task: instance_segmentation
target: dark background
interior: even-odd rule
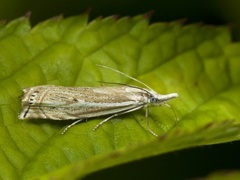
[[[85,11],[91,9],[91,19],[100,16],[118,15],[123,16],[133,16],[151,11],[155,12],[152,18],[152,21],[173,21],[181,19],[186,19],[188,23],[200,22],[208,24],[213,24],[217,25],[222,24],[230,24],[234,33],[234,39],[240,39],[240,35],[237,32],[240,27],[240,0],[166,0],[20,0],[0,0],[0,19],[6,20],[10,20],[23,15],[28,12],[32,12],[31,21],[33,25],[39,22],[58,15],[63,14],[65,17],[80,14]]]
[[[101,16],[117,15],[122,16],[132,16],[152,11],[154,11],[150,22],[163,21],[173,21],[185,19],[186,24],[191,23],[199,23],[215,25],[230,25],[232,32],[233,41],[239,41],[240,37],[240,0],[149,0],[62,0],[7,0],[0,0],[0,19],[9,21],[15,18],[25,15],[27,12],[31,12],[31,23],[33,26],[40,22],[52,17],[62,14],[66,17],[74,15],[78,15],[90,9],[90,15],[91,19]],[[233,170],[240,169],[240,141],[230,143],[200,147],[178,151],[125,164],[97,172],[86,177],[87,180],[94,179],[160,179],[189,179],[201,177],[213,172],[221,170]]]

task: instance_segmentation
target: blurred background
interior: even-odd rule
[[[59,15],[66,17],[80,14],[90,10],[90,20],[100,16],[104,17],[112,15],[127,16],[134,16],[152,11],[154,12],[151,18],[151,22],[163,21],[165,22],[185,19],[186,24],[193,23],[199,23],[211,25],[228,25],[232,34],[233,41],[240,41],[240,0],[234,0],[159,0],[80,0],[7,0],[0,0],[0,20],[9,21],[31,12],[31,22],[32,26],[49,18]],[[189,149],[174,152],[122,165],[97,172],[88,176],[84,179],[132,179],[136,178],[141,179],[151,178],[172,179],[185,179],[202,177],[212,172],[222,170],[233,170],[240,169],[240,142],[231,142],[233,143],[222,144]]]

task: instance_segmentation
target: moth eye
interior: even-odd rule
[[[155,103],[159,100],[157,98],[153,97],[150,98],[150,103]]]

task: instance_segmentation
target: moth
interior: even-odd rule
[[[148,107],[151,105],[166,105],[170,107],[166,102],[174,98],[178,97],[178,93],[163,94],[159,94],[142,82],[124,73],[106,66],[98,65],[99,66],[114,71],[127,77],[145,86],[145,88],[117,83],[116,86],[85,87],[70,87],[50,85],[42,85],[23,89],[23,95],[21,103],[21,110],[19,114],[19,119],[38,119],[61,120],[76,120],[64,129],[62,133],[63,134],[71,127],[76,124],[85,119],[109,115],[109,116],[96,125],[93,130],[97,130],[100,126],[114,117],[144,108],[146,109],[145,118],[146,116],[147,127],[151,134],[157,137],[158,135],[149,127],[148,114]],[[175,110],[174,112],[176,116]]]

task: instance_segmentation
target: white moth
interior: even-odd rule
[[[148,130],[155,136],[159,136],[149,128],[148,109],[149,105],[159,105],[163,104],[169,106],[165,102],[173,98],[179,97],[177,93],[166,94],[166,95],[159,94],[142,82],[117,70],[105,66],[99,65],[98,66],[112,70],[125,76],[145,86],[147,88],[143,88],[129,85],[120,84],[116,86],[88,87],[68,87],[49,85],[45,85],[27,88],[23,89],[23,95],[21,105],[23,105],[19,114],[19,119],[39,119],[62,120],[77,120],[65,128],[62,133],[63,134],[71,127],[84,119],[108,115],[111,115],[108,117],[95,126],[94,131],[103,124],[114,117],[134,111],[146,107],[146,119]],[[176,117],[175,110],[174,112]]]

